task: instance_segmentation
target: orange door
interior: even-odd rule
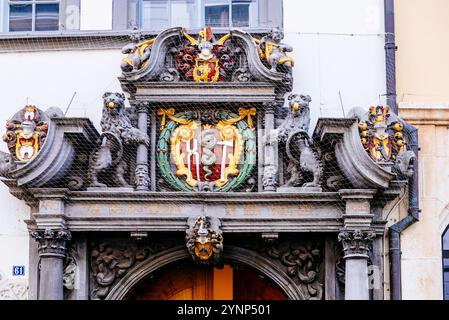
[[[157,272],[146,279],[136,286],[130,294],[128,294],[127,299],[136,300],[283,300],[287,298],[283,292],[270,281],[262,276],[257,272],[251,269],[243,270],[233,270],[230,265],[225,265],[223,269],[210,268],[198,266],[188,262],[183,262],[171,266]]]

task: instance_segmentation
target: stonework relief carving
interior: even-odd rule
[[[35,239],[38,243],[38,251],[40,256],[46,256],[44,255],[65,257],[66,253],[66,243],[71,240],[71,232],[66,229],[51,229],[47,228],[43,230],[32,230],[30,233],[31,237]]]
[[[154,243],[147,245],[141,245],[130,243],[122,243],[102,242],[104,243],[94,244],[90,252],[90,262],[92,289],[90,294],[92,299],[104,299],[108,294],[113,285],[121,278],[132,268],[152,255],[158,252],[169,248],[173,246],[171,242],[158,243]]]
[[[302,242],[286,242],[278,244],[275,242],[268,242],[265,250],[268,256],[279,260],[286,269],[286,273],[291,277],[295,279],[305,298],[305,300],[319,300],[323,299],[324,287],[321,272],[321,268],[324,258],[321,244],[309,241]]]
[[[23,162],[27,162],[36,157],[45,141],[48,129],[48,118],[44,112],[36,107],[29,105],[24,108],[15,114],[11,120],[7,121],[6,127],[7,131],[3,136],[3,140],[7,143],[8,148],[14,160]]]
[[[275,133],[281,146],[285,146],[286,162],[286,175],[288,179],[282,187],[321,187],[323,171],[323,164],[320,154],[320,150],[314,146],[309,137],[308,133],[310,122],[310,110],[309,105],[311,100],[310,96],[292,94],[288,97],[289,103],[289,110],[287,115]]]
[[[69,248],[66,258],[64,262],[63,279],[63,285],[65,289],[71,291],[75,289],[75,284],[77,273],[77,262],[75,257],[76,255],[76,251],[72,249],[74,248]]]
[[[136,71],[144,67],[148,64],[148,60],[151,54],[151,49],[154,42],[155,38],[143,40],[141,34],[137,33],[133,33],[131,38],[134,42],[128,44],[122,48],[122,54],[127,54],[127,57],[123,58],[121,64],[121,68],[123,72],[127,72]]]
[[[275,73],[282,73],[289,76],[282,80],[287,86],[291,85],[291,70],[294,64],[294,59],[286,54],[294,49],[290,46],[281,42],[284,37],[283,32],[276,28],[271,30],[269,34],[259,39],[254,38],[250,35],[240,30],[235,29],[219,37],[214,35],[210,27],[206,27],[196,36],[191,36],[184,28],[173,28],[163,31],[155,38],[145,38],[140,32],[134,32],[131,36],[132,42],[128,44],[122,49],[122,53],[127,55],[121,61],[121,68],[125,77],[142,76],[148,72],[153,74],[147,78],[157,81],[170,82],[184,81],[193,82],[246,82],[254,80],[250,65],[257,59],[258,68],[265,68]],[[247,46],[254,46],[255,51]],[[252,52],[250,58],[248,50]],[[238,42],[242,40],[247,43]]]
[[[370,246],[376,235],[372,230],[364,230],[357,229],[353,230],[345,230],[341,231],[338,235],[338,239],[342,244],[345,257],[356,255],[368,258],[370,250]]]
[[[25,280],[15,280],[9,279],[0,272],[0,300],[24,300],[28,299],[28,286]]]
[[[252,118],[257,113],[255,108],[246,109],[241,107],[236,114],[227,110],[219,111],[210,110],[181,112],[177,113],[174,108],[160,109],[157,114],[161,117],[161,131],[157,145],[157,164],[161,175],[168,186],[175,190],[184,191],[198,191],[221,192],[231,191],[244,186],[248,181],[256,164],[256,150],[255,131]]]
[[[108,92],[103,95],[103,113],[101,121],[102,134],[100,135],[99,144],[96,149],[92,152],[89,161],[89,169],[90,185],[93,187],[104,187],[109,186],[130,187],[129,180],[129,169],[128,165],[131,159],[136,153],[137,144],[143,143],[149,146],[149,137],[131,124],[127,109],[125,107],[125,96],[120,93],[114,93]],[[108,179],[103,179],[109,183],[103,183],[99,181],[99,174],[106,174],[113,177]]]
[[[223,239],[221,228],[221,223],[219,219],[215,217],[201,216],[197,218],[189,218],[188,222],[189,228],[186,232],[186,246],[193,259],[199,264],[210,265],[218,267],[222,267]]]
[[[291,69],[294,65],[294,59],[286,54],[288,52],[292,52],[293,48],[289,45],[281,42],[284,38],[284,33],[277,28],[273,28],[268,35],[265,36],[260,39],[254,39],[255,43],[257,44],[260,58],[265,64],[271,68],[271,71],[284,71],[278,69],[278,66],[282,66],[287,72],[291,72]]]

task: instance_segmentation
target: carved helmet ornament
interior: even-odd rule
[[[200,216],[197,218],[189,218],[188,222],[189,228],[186,232],[186,245],[188,250],[192,257],[198,264],[211,265],[218,267],[222,267],[223,238],[221,228],[221,223],[218,218],[212,217]]]
[[[24,108],[15,114],[11,120],[7,121],[6,127],[7,131],[3,136],[3,139],[7,144],[9,150],[14,159],[18,161],[27,162],[36,157],[45,141],[48,129],[48,119],[46,115],[42,110],[30,105]]]
[[[184,79],[196,82],[222,82],[229,76],[234,67],[234,52],[224,43],[232,36],[228,33],[215,42],[214,36],[210,27],[205,27],[199,34],[198,40],[184,32],[183,33],[184,37],[187,41],[176,54],[176,68]]]
[[[404,140],[403,129],[403,124],[390,115],[389,108],[388,106],[371,106],[369,112],[359,121],[359,131],[362,144],[372,160],[378,163],[384,163],[395,162],[396,158],[403,150],[406,143]]]

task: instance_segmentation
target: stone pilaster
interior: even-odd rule
[[[265,125],[265,137],[263,146],[264,150],[263,184],[263,191],[276,191],[278,183],[278,179],[277,146],[277,139],[274,139],[272,134],[275,128],[275,120],[274,113],[275,115],[276,102],[272,102],[264,104],[265,110],[265,117],[264,121]]]
[[[135,180],[136,190],[145,191],[149,189],[150,182],[148,166],[148,146],[143,143],[138,145],[137,152],[136,163],[135,176]],[[147,103],[143,102],[139,102],[135,104],[138,117],[138,129],[147,135],[148,133],[148,112]]]
[[[375,233],[370,230],[349,230],[347,231],[341,231],[338,236],[338,239],[342,244],[344,252],[345,266],[345,300],[369,300],[368,271],[368,262],[370,245],[375,237]]]
[[[71,239],[71,234],[69,230],[65,229],[52,229],[48,228],[43,230],[34,230],[29,233],[38,243],[38,250],[40,261],[40,267],[39,287],[38,300],[63,300],[63,264],[66,253],[66,242]]]
[[[376,191],[367,189],[359,190],[339,190],[340,197],[345,201],[345,214],[343,215],[344,223],[344,227],[338,235],[338,239],[341,243],[343,247],[345,263],[345,300],[369,300],[368,269],[369,248],[372,242],[375,237],[375,233],[371,230],[373,217],[371,210],[370,202]]]

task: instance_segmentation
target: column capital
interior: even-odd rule
[[[370,230],[363,230],[357,229],[351,230],[343,229],[338,235],[338,240],[343,244],[344,258],[346,259],[350,258],[355,259],[359,258],[364,259],[368,259],[368,254],[370,250],[370,245],[375,237],[376,235],[374,231]]]
[[[149,103],[145,101],[136,101],[132,104],[135,106],[137,112],[140,113],[147,113],[148,111],[148,109]]]
[[[30,234],[38,243],[38,251],[40,257],[55,257],[64,258],[66,251],[66,242],[71,240],[71,232],[67,229],[53,229],[48,228],[41,230],[36,229],[31,231]]]
[[[272,101],[268,102],[264,102],[263,105],[265,110],[265,114],[274,114],[274,113],[276,109],[277,105],[276,101]]]

